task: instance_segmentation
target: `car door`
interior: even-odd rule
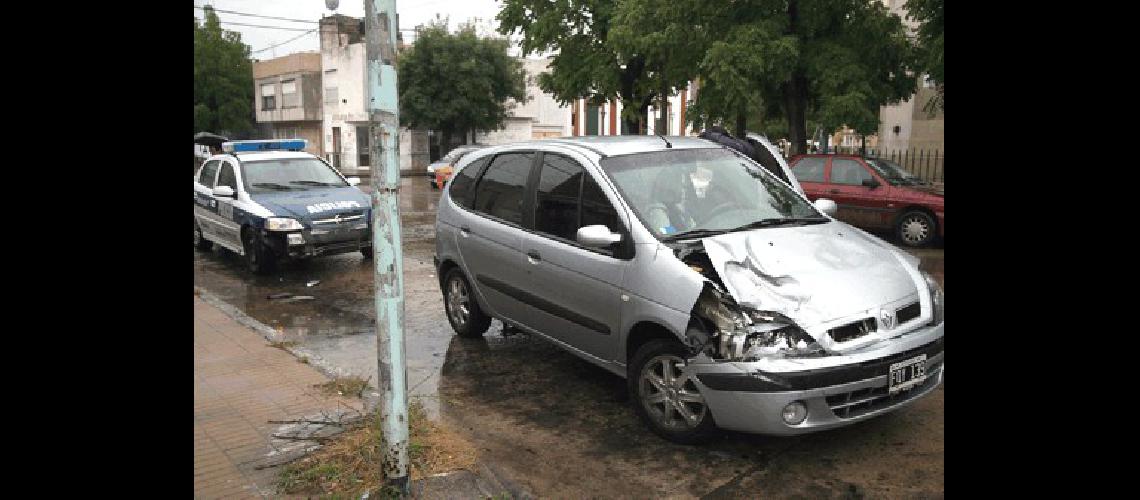
[[[240,236],[240,226],[236,221],[234,215],[234,204],[238,196],[240,196],[239,184],[237,180],[237,166],[234,160],[228,158],[222,160],[214,187],[227,186],[233,190],[234,197],[215,197],[217,209],[216,216],[217,229],[216,233],[223,243],[241,248],[242,244]]]
[[[495,155],[476,182],[469,211],[460,211],[458,220],[459,226],[456,244],[469,279],[473,281],[485,304],[493,314],[524,325],[530,325],[534,322],[528,315],[530,309],[520,298],[527,277],[524,256],[520,248],[522,235],[526,232],[522,229],[524,193],[537,155],[534,151],[511,151]]]
[[[221,161],[215,159],[206,161],[199,171],[194,183],[195,199],[195,218],[204,237],[212,241],[219,241],[218,226],[216,222],[217,204],[212,193]]]
[[[527,282],[526,297],[538,320],[535,329],[603,360],[614,360],[619,336],[622,284],[630,260],[622,254],[621,247],[603,249],[586,247],[575,241],[579,227],[601,224],[629,239],[626,223],[614,208],[615,204],[584,165],[586,160],[575,155],[547,152],[542,155],[540,169],[533,183],[533,210],[528,210],[530,232],[522,236],[522,248],[526,258]]]
[[[791,169],[793,174],[796,178],[808,199],[814,201],[820,198],[830,198],[826,195],[825,172],[827,158],[814,156],[805,156],[797,159]]]
[[[883,228],[883,214],[890,210],[885,207],[888,201],[883,197],[887,184],[876,178],[867,166],[854,158],[832,158],[828,175],[828,193],[838,206],[837,218],[856,226],[868,228]],[[879,184],[877,188],[864,185],[864,181],[873,181]]]

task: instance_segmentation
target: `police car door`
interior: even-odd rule
[[[218,174],[215,187],[227,186],[231,188],[233,193],[232,197],[214,196],[217,206],[216,220],[218,236],[224,244],[228,244],[238,248],[242,245],[240,237],[240,225],[235,221],[234,212],[234,203],[239,195],[240,197],[236,173],[237,167],[232,159],[227,158],[222,161]]]
[[[208,240],[215,241],[219,239],[216,221],[214,215],[217,211],[217,204],[212,194],[221,160],[215,159],[206,161],[200,170],[194,184],[195,198],[195,218],[202,233]]]

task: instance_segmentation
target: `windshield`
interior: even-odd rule
[[[697,237],[771,225],[785,225],[795,223],[819,223],[828,221],[808,202],[757,164],[722,148],[710,149],[671,150],[603,158],[600,163],[639,218],[659,239],[668,240],[689,236]]]
[[[867,158],[866,162],[893,185],[918,185],[925,184],[925,181],[907,171],[900,166],[888,160]]]
[[[285,158],[283,159],[244,161],[241,164],[245,189],[250,193],[260,193],[282,191],[295,191],[333,187],[348,187],[347,183],[328,165],[316,158]]]

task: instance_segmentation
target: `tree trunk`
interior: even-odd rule
[[[641,131],[640,127],[641,123],[635,116],[631,118],[622,118],[623,126],[621,131],[621,135],[640,135]]]
[[[739,110],[736,117],[735,132],[735,137],[742,139],[746,136],[746,127],[747,115],[743,110]]]
[[[446,155],[450,150],[450,146],[451,130],[447,128],[440,130],[440,158]]]
[[[865,158],[867,156],[866,151],[866,139],[865,134],[860,134],[860,141],[861,145],[860,146],[861,156]]]
[[[789,156],[806,153],[806,94],[803,78],[797,72],[791,80],[781,85],[787,121],[790,144]]]

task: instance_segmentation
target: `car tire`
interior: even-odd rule
[[[453,268],[446,275],[443,289],[445,312],[449,322],[458,336],[468,338],[477,338],[482,336],[488,329],[492,318],[485,314],[479,306],[468,281],[459,268]]]
[[[362,255],[365,260],[369,260],[373,258],[373,247],[369,246],[369,247],[362,248],[360,251]]]
[[[708,441],[718,434],[714,419],[693,379],[680,379],[679,375],[689,353],[680,342],[670,339],[654,339],[639,347],[630,362],[627,377],[627,385],[635,411],[645,424],[656,434],[667,440],[681,444],[700,444]],[[688,416],[682,414],[680,408],[687,410]]]
[[[272,253],[262,241],[258,231],[251,229],[244,229],[242,233],[243,250],[244,250],[247,266],[252,273],[264,275],[272,271],[276,266],[276,260]]]
[[[899,240],[904,244],[910,247],[921,247],[926,246],[933,242],[937,234],[937,226],[934,218],[924,211],[913,210],[905,213],[899,218],[896,227],[896,234]]]
[[[214,243],[204,238],[203,234],[197,221],[195,220],[194,226],[195,234],[195,248],[202,251],[207,251],[211,250]]]

